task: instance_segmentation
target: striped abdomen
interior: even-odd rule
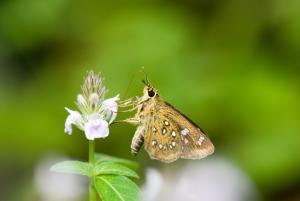
[[[131,152],[133,155],[137,155],[138,152],[142,146],[144,142],[144,127],[142,126],[138,126],[137,130],[136,131],[132,140],[131,147]]]

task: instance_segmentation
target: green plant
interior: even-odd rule
[[[66,161],[60,162],[52,166],[51,170],[56,172],[76,174],[89,177],[89,201],[96,201],[97,193],[102,201],[136,201],[139,197],[139,188],[131,179],[135,179],[139,178],[135,170],[137,170],[138,164],[132,161],[98,153],[95,153],[95,139],[100,138],[106,138],[109,134],[109,125],[113,122],[116,117],[118,106],[117,101],[119,100],[118,96],[113,98],[104,100],[106,90],[102,83],[102,79],[100,75],[95,75],[91,70],[88,74],[82,87],[82,94],[77,95],[77,106],[80,112],[71,110],[67,108],[66,109],[69,113],[65,123],[65,133],[72,134],[72,126],[74,125],[84,132],[86,137],[89,141],[89,162],[75,161]]]

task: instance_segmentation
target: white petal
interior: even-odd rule
[[[104,114],[105,118],[109,123],[110,124],[114,121],[117,115],[118,108],[118,104],[117,102],[119,99],[119,95],[118,95],[114,97],[109,99],[104,100],[102,104],[102,107],[104,111]]]
[[[93,140],[96,138],[104,138],[108,136],[109,132],[109,124],[98,115],[92,115],[89,119],[87,123],[85,125],[84,129],[86,137],[89,140]]]
[[[114,111],[111,115],[110,119],[109,120],[109,124],[110,124],[114,121],[117,116],[117,113],[115,112]]]
[[[117,112],[118,108],[118,104],[117,102],[119,99],[119,93],[118,95],[112,98],[104,100],[102,104],[102,106],[104,109],[105,110],[109,110],[113,112]]]
[[[79,128],[81,127],[82,119],[82,118],[79,112],[71,110],[65,107],[65,108],[69,113],[69,114],[65,122],[65,127],[64,131],[70,135],[72,132],[72,124],[73,124],[79,127]]]
[[[71,120],[71,115],[68,115],[67,120],[66,118],[64,132],[70,135],[71,135],[72,131],[72,126],[73,122]]]

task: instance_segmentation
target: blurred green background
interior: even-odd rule
[[[216,153],[232,159],[251,178],[264,200],[300,200],[300,124],[299,120],[300,108],[299,62],[300,46],[300,1],[268,0],[232,0],[142,1],[86,1],[54,0],[50,1],[28,0],[5,0],[0,2],[0,167],[0,200],[30,200],[33,171],[38,161],[49,153],[62,153],[73,158],[86,159],[87,153],[87,141],[77,129],[71,137],[63,133],[64,123],[67,113],[63,108],[67,106],[75,110],[74,102],[87,70],[92,69],[97,72],[102,72],[105,78],[105,84],[109,90],[107,97],[111,97],[118,93],[124,98],[141,94],[143,86],[141,74],[137,74],[130,86],[130,81],[135,73],[143,66],[154,86],[159,89],[161,96],[199,124],[209,135],[216,147]],[[150,164],[154,164],[144,151],[135,159],[130,156],[129,148],[135,128],[129,125],[112,125],[110,135],[106,140],[97,140],[97,151],[138,161],[141,165],[141,171]],[[118,119],[126,118],[129,114],[121,114]],[[129,85],[129,90],[125,97],[125,92]]]

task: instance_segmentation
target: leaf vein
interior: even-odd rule
[[[110,187],[111,187],[111,188],[115,193],[116,191],[116,193],[121,200],[124,201],[125,201],[125,200],[117,190],[118,189],[115,189],[113,185],[112,185],[105,179],[101,177],[98,178],[100,179],[104,182]]]

